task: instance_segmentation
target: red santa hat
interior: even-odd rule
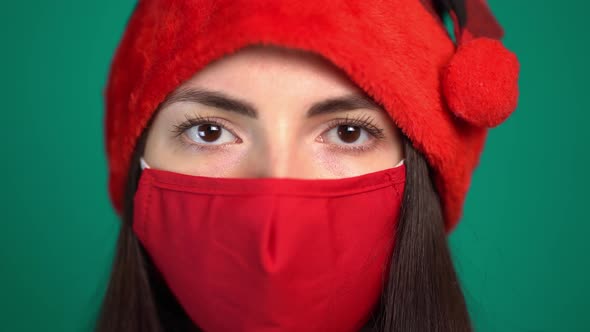
[[[460,218],[473,171],[478,164],[488,129],[502,123],[516,108],[518,93],[517,85],[519,66],[516,56],[505,48],[499,40],[503,33],[484,0],[362,0],[141,0],[136,6],[114,57],[105,91],[106,105],[106,147],[108,160],[110,197],[117,211],[122,213],[124,188],[133,150],[139,137],[158,106],[170,92],[211,62],[251,44],[269,44],[306,50],[322,55],[340,69],[388,112],[395,123],[425,157],[432,169],[435,185],[442,202],[446,231],[453,230]],[[455,43],[438,15],[442,11],[448,12],[454,24]]]

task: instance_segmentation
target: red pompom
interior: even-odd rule
[[[478,127],[495,127],[504,121],[516,108],[518,96],[518,85],[519,65],[516,55],[504,47],[500,41],[493,39],[480,37],[469,41],[459,46],[457,51],[446,68],[442,80],[442,87],[447,104],[455,115]]]

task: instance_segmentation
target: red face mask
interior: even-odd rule
[[[171,290],[196,325],[208,332],[229,331],[358,331],[368,320],[381,294],[387,275],[405,183],[405,164],[396,167],[359,176],[339,179],[233,178],[200,177],[147,168],[142,173],[136,194],[133,229],[167,282]]]

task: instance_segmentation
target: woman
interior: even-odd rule
[[[470,320],[447,247],[446,236],[458,223],[472,171],[476,167],[488,129],[502,123],[516,107],[518,61],[498,40],[502,32],[484,3],[477,1],[284,1],[175,1],[144,0],[137,5],[113,62],[106,92],[107,106],[106,133],[111,200],[123,217],[114,266],[96,330],[105,331],[471,331]],[[441,22],[446,13],[454,20],[457,48]]]

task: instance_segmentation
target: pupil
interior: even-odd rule
[[[203,124],[198,126],[198,134],[204,141],[208,142],[212,142],[218,139],[221,135],[221,131],[219,127],[219,126],[212,124]]]
[[[338,135],[341,140],[346,143],[352,143],[356,141],[360,136],[361,132],[360,127],[356,126],[342,125],[338,127]]]

